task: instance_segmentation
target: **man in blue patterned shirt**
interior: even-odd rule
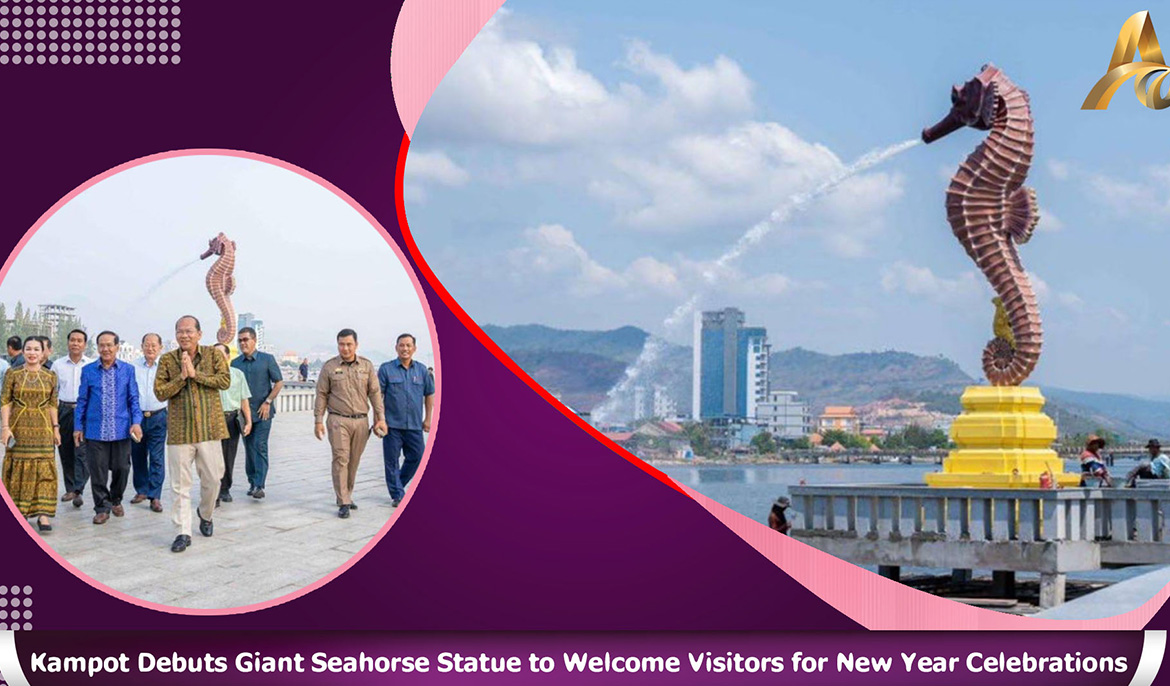
[[[143,418],[139,403],[138,387],[133,366],[116,358],[121,340],[115,332],[104,331],[96,338],[99,360],[85,366],[82,370],[74,416],[74,441],[79,447],[84,441],[91,475],[91,486],[95,510],[94,524],[105,524],[111,514],[120,517],[125,513],[121,503],[130,472],[131,440],[139,441],[142,437],[141,424]]]
[[[429,432],[433,407],[434,379],[424,364],[413,362],[412,358],[416,348],[413,334],[405,333],[396,338],[397,359],[380,365],[378,378],[382,393],[388,430],[382,441],[386,482],[393,506],[397,507],[405,493],[405,487],[413,477],[420,463],[424,448],[424,432]],[[405,456],[400,470],[399,455]]]

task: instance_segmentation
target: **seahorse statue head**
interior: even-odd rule
[[[990,63],[982,67],[980,73],[961,86],[953,85],[951,94],[952,108],[944,118],[936,124],[923,130],[922,138],[925,143],[931,143],[965,126],[985,131],[990,130],[994,122],[1000,103],[996,80],[1003,72]]]
[[[206,259],[214,255],[222,256],[229,247],[235,249],[235,243],[229,240],[223,232],[219,232],[217,236],[209,240],[209,248],[201,255],[200,259]]]

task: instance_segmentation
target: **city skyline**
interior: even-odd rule
[[[57,211],[11,260],[0,288],[0,300],[13,307],[19,299],[27,308],[50,302],[74,307],[92,335],[105,328],[136,344],[146,332],[157,332],[169,341],[176,319],[188,313],[201,319],[204,346],[214,343],[221,316],[204,286],[205,274],[216,258],[198,259],[214,235],[222,231],[238,245],[233,303],[237,313],[252,312],[265,321],[267,336],[278,357],[290,348],[305,356],[336,351],[335,334],[346,327],[359,333],[359,354],[376,351],[393,358],[396,335],[407,332],[418,338],[418,360],[433,364],[433,353],[425,315],[412,282],[383,236],[344,201],[311,180],[271,164],[228,156],[202,155],[159,160],[121,172],[90,187]]]

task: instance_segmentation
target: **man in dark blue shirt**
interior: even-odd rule
[[[260,500],[265,497],[266,478],[269,466],[268,444],[275,408],[273,403],[283,386],[283,377],[274,356],[257,350],[257,336],[253,327],[243,327],[238,333],[239,355],[231,362],[231,366],[243,371],[251,395],[249,399],[252,422],[251,432],[244,437],[245,456],[245,469],[249,484],[248,495]]]
[[[116,358],[120,343],[118,334],[104,330],[97,338],[99,360],[83,367],[74,414],[74,441],[79,447],[84,441],[91,475],[91,485],[95,511],[94,524],[105,524],[111,514],[120,517],[125,513],[121,503],[130,472],[131,438],[136,441],[142,438],[141,425],[143,418],[139,403],[138,388],[133,366]]]
[[[433,408],[434,379],[426,367],[411,360],[416,348],[415,337],[405,332],[396,339],[397,360],[383,363],[379,369],[378,378],[382,393],[388,432],[383,438],[383,448],[386,482],[394,507],[398,506],[405,493],[405,487],[413,477],[420,463],[424,447],[423,432],[429,432]],[[399,465],[400,453],[406,456],[400,470]]]

